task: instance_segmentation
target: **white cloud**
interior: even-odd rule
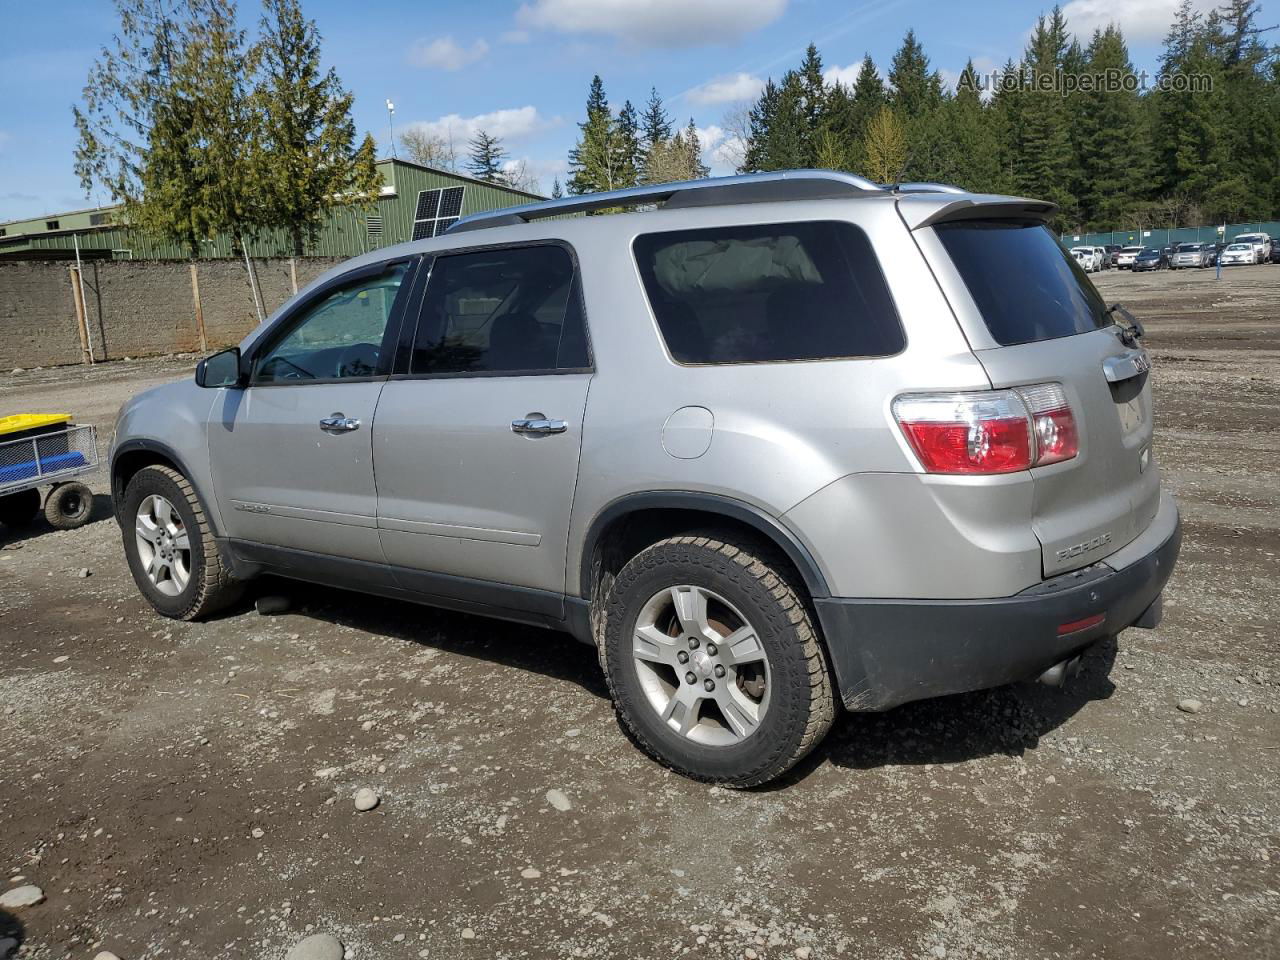
[[[470,117],[464,117],[455,113],[430,121],[421,121],[408,125],[453,143],[455,150],[461,153],[465,152],[466,144],[477,131],[482,130],[505,141],[519,140],[552,126],[556,122],[540,116],[535,107],[531,106],[503,109]]]
[[[743,72],[713,78],[701,85],[689,90],[685,96],[691,102],[703,105],[714,105],[752,100],[756,99],[765,82],[759,77]]]
[[[734,173],[744,156],[747,145],[741,138],[730,133],[719,125],[713,124],[705,128],[699,127],[695,128],[704,162],[710,167],[713,175],[722,175]]]
[[[1166,35],[1175,15],[1180,0],[1128,0],[1118,3],[1113,0],[1070,0],[1061,8],[1069,28],[1085,45],[1095,29],[1104,29],[1109,23],[1117,23],[1128,42],[1156,43]],[[1192,8],[1205,12],[1218,5],[1219,0],[1192,0]]]
[[[452,36],[445,36],[429,41],[424,38],[415,42],[410,50],[409,59],[414,66],[456,71],[484,57],[490,48],[484,39],[478,39],[468,47],[460,46]]]
[[[785,10],[788,0],[528,0],[516,12],[519,26],[534,29],[550,29],[567,33],[608,35],[639,46],[690,47],[729,43],[776,20]]]

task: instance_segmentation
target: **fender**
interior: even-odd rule
[[[650,509],[677,509],[718,515],[744,523],[752,527],[784,552],[800,573],[812,598],[821,599],[831,596],[826,580],[809,549],[785,526],[765,511],[745,502],[716,494],[688,491],[654,491],[625,495],[611,502],[598,513],[589,526],[583,547],[576,595],[582,597],[591,577],[591,563],[600,538],[609,524],[628,514]]]
[[[123,521],[118,508],[123,489],[117,490],[117,463],[122,454],[144,451],[158,454],[171,463],[191,484],[204,507],[205,516],[215,537],[221,537],[215,519],[216,508],[210,509],[210,498],[206,495],[199,478],[193,475],[177,452],[163,442],[144,438],[132,438],[122,442],[111,451],[110,467],[111,491],[117,522],[123,525]]]

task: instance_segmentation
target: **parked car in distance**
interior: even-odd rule
[[[1120,244],[1110,244],[1104,246],[1107,268],[1117,267],[1116,259],[1122,248]]]
[[[1222,266],[1235,265],[1252,265],[1256,263],[1256,250],[1252,242],[1235,242],[1228,244],[1220,255],[1220,262]]]
[[[1271,237],[1270,262],[1280,264],[1280,237]]]
[[[1263,233],[1249,233],[1236,235],[1231,243],[1249,243],[1254,251],[1254,264],[1261,264],[1269,261],[1272,250],[1271,238]]]
[[[1089,245],[1072,247],[1071,253],[1078,254],[1077,259],[1085,268],[1087,272],[1095,272],[1103,268],[1103,260],[1101,248]]]
[[[1032,678],[1058,684],[1090,646],[1131,626],[1154,627],[1180,544],[1180,519],[1153,453],[1152,383],[1140,324],[1104,299],[1050,230],[1053,203],[909,185],[889,189],[847,173],[792,171],[630,188],[472,215],[439,236],[374,250],[324,274],[238,344],[199,362],[194,379],[150,389],[122,406],[111,454],[111,485],[128,566],[142,595],[164,617],[193,620],[234,602],[245,582],[265,573],[564,630],[594,648],[621,723],[640,747],[684,776],[741,788],[777,778],[822,740],[840,707],[861,711]],[[479,712],[520,696],[519,670],[510,667],[510,689],[474,697]],[[514,651],[539,640],[533,631],[499,641]],[[609,217],[571,215],[641,206]]]
[[[1165,248],[1145,247],[1135,256],[1131,269],[1136,272],[1162,269],[1168,266],[1168,256]]]
[[[1201,268],[1211,265],[1208,250],[1209,245],[1196,242],[1178,244],[1169,263],[1170,269],[1189,268]]]
[[[1127,246],[1122,248],[1116,255],[1116,267],[1119,269],[1126,269],[1131,268],[1137,255],[1142,252],[1143,247],[1139,246]]]

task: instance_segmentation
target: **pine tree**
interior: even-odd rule
[[[1082,223],[1092,230],[1114,230],[1122,227],[1141,192],[1144,181],[1146,139],[1136,135],[1142,120],[1138,94],[1134,91],[1104,89],[1079,93],[1080,109],[1076,126],[1078,130],[1077,165],[1081,175],[1077,191],[1082,211]],[[1130,74],[1133,69],[1123,37],[1118,27],[1111,25],[1103,31],[1096,31],[1087,49],[1087,75]]]
[[[889,77],[893,89],[888,98],[897,118],[902,122],[909,148],[905,177],[911,180],[946,180],[953,174],[954,163],[940,111],[944,101],[941,78],[937,72],[930,69],[930,63],[913,31],[909,29],[892,61]]]
[[[253,99],[262,119],[265,220],[287,231],[293,256],[302,256],[306,239],[314,241],[326,213],[335,206],[375,201],[381,184],[373,140],[368,134],[358,146],[351,112],[354,96],[344,90],[334,70],[323,71],[320,56],[320,38],[314,22],[304,19],[298,0],[263,0],[264,11],[256,53],[262,67],[261,81]]]
[[[1015,144],[1016,166],[1015,184],[1018,192],[1052,201],[1065,211],[1074,210],[1075,200],[1070,191],[1074,160],[1066,104],[1057,89],[1032,89],[1026,93],[1025,109],[1022,113],[1020,137]],[[1069,42],[1064,17],[1056,6],[1047,17],[1040,17],[1028,45],[1023,65],[1039,83],[1060,82]]]
[[[820,133],[824,126],[824,119],[827,107],[827,91],[822,73],[822,61],[815,44],[809,43],[805,55],[797,74],[801,96],[800,110],[803,122],[801,128],[803,166],[812,166],[817,155]]]
[[[592,80],[587,101],[585,122],[579,124],[580,134],[577,144],[569,153],[570,176],[568,182],[568,191],[574,195],[611,190],[620,185],[619,155],[616,142],[616,125],[610,109],[601,78],[597,74]]]
[[[748,142],[740,172],[757,172],[769,170],[769,144],[771,133],[777,116],[781,94],[773,79],[769,78],[756,101],[748,112]]]
[[[558,176],[553,180],[553,187],[550,195],[552,199],[559,199],[563,198],[564,194],[560,179]]]
[[[852,93],[843,83],[836,81],[827,93],[825,109],[820,119],[820,128],[816,137],[814,166],[820,169],[851,170],[855,168],[860,142],[866,130],[857,126]]]
[[[974,190],[991,190],[999,167],[998,143],[994,134],[994,121],[991,108],[985,106],[981,98],[973,62],[969,60],[962,71],[954,97],[947,101],[944,110],[946,134],[954,148],[955,169],[947,181]]]
[[[689,179],[699,179],[708,177],[710,173],[709,167],[703,162],[701,154],[701,141],[693,118],[691,117],[684,133],[684,148],[687,154]]]
[[[658,143],[665,141],[671,137],[673,132],[670,119],[663,102],[655,87],[653,87],[640,120],[641,144],[646,151]]]
[[[477,179],[493,183],[505,184],[508,182],[503,167],[508,155],[499,138],[479,128],[469,142],[469,157],[467,163],[468,173]]]
[[[634,186],[638,183],[640,172],[643,168],[645,155],[641,142],[639,118],[633,104],[628,100],[619,112],[614,125],[613,135],[611,139],[613,152],[615,156],[614,167],[616,171],[615,188]]]

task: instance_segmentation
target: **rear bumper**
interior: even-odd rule
[[[1172,572],[1180,549],[1181,527],[1176,506],[1166,493],[1156,518],[1144,534],[1105,561],[1045,581],[1009,598],[973,600],[876,600],[833,598],[814,600],[846,709],[862,711],[883,710],[908,701],[993,687],[1034,677],[1102,638],[1134,625],[1152,627],[1159,621],[1161,593]],[[1064,625],[1087,624],[1063,635],[1058,632]]]

